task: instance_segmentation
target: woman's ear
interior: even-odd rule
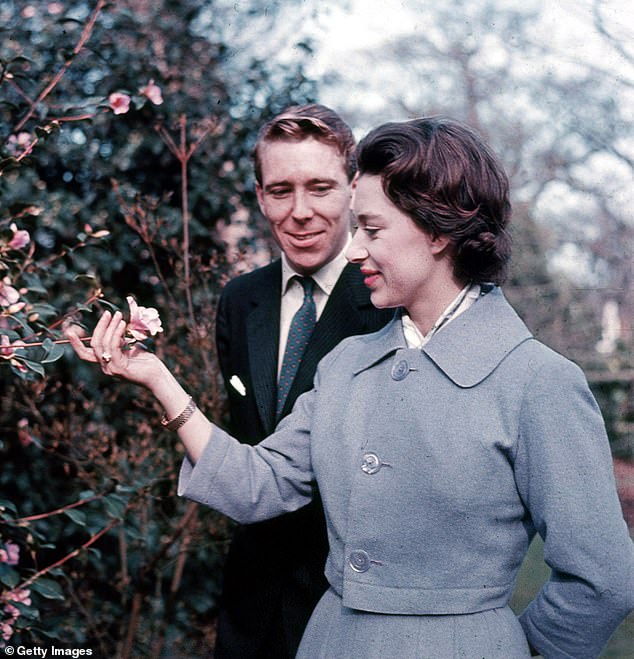
[[[439,255],[443,253],[450,245],[450,240],[449,236],[445,235],[440,235],[431,238],[430,244],[430,248],[433,254]]]

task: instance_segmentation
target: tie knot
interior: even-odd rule
[[[314,291],[315,283],[314,279],[311,277],[297,277],[304,290],[305,297],[312,297]]]

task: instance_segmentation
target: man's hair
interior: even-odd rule
[[[427,117],[404,122],[390,122],[376,128],[361,140],[357,152],[359,174],[381,176],[383,191],[392,203],[405,213],[423,230],[434,237],[447,236],[452,246],[455,273],[462,280],[499,283],[503,281],[511,252],[511,241],[507,229],[511,213],[508,178],[493,152],[472,129],[458,121],[443,117]]]
[[[264,142],[283,141],[297,142],[307,139],[312,138],[335,147],[342,157],[344,162],[344,168],[350,182],[356,173],[355,139],[350,128],[337,113],[325,106],[318,104],[309,104],[300,106],[290,106],[263,125],[258,134],[253,154],[254,168],[257,182],[262,183],[261,157],[260,150]]]

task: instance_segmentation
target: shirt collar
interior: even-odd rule
[[[474,304],[441,332],[437,332],[421,350],[459,387],[472,387],[486,378],[518,345],[532,338],[532,334],[507,301],[499,287],[484,284],[478,303]],[[382,331],[356,338],[365,345],[352,369],[356,375],[393,354],[398,350],[407,346],[400,318],[396,317]]]
[[[477,300],[480,295],[481,288],[479,284],[470,282],[461,290],[445,309],[436,321],[430,331],[425,336],[407,313],[402,314],[403,331],[409,348],[421,348],[430,340],[433,335],[466,310]]]
[[[311,275],[317,285],[325,294],[329,296],[334,288],[342,272],[348,263],[345,254],[351,241],[351,237],[349,234],[346,243],[343,249],[339,252],[337,256],[317,271]],[[281,257],[282,269],[282,296],[286,293],[290,279],[294,276],[302,276],[293,269],[284,253],[283,252]]]

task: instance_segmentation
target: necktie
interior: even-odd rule
[[[297,277],[304,290],[304,296],[302,304],[293,317],[290,327],[278,384],[277,417],[281,414],[285,401],[302,358],[303,354],[316,322],[316,308],[313,296],[315,281],[309,277]]]

